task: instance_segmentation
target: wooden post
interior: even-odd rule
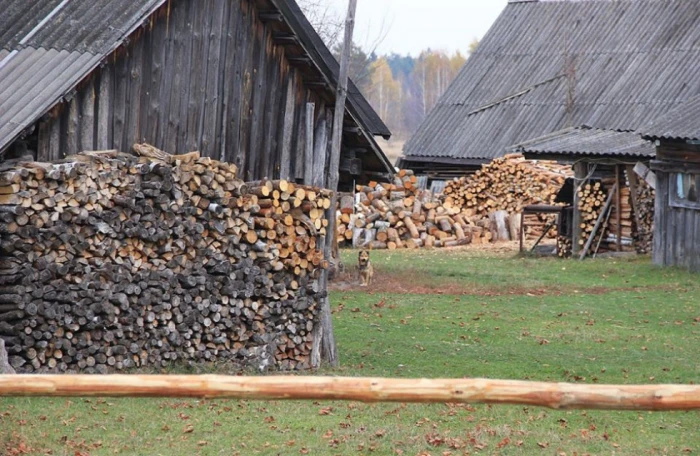
[[[581,215],[578,207],[579,205],[579,198],[578,194],[580,190],[585,184],[584,180],[587,175],[587,167],[585,162],[577,162],[574,166],[574,191],[572,233],[572,255],[577,255],[580,250],[579,241],[581,238]]]
[[[622,209],[621,202],[621,190],[620,169],[620,165],[615,165],[615,175],[616,197],[616,217],[617,229],[616,233],[617,241],[617,251],[620,252],[622,251],[622,226],[621,213]]]
[[[337,194],[339,179],[339,172],[343,125],[347,95],[349,60],[354,29],[357,0],[350,0],[346,19],[344,44],[341,58],[333,123],[332,143],[328,174],[328,187],[333,193],[329,210],[327,232],[331,234],[326,237],[324,248],[325,259],[330,262],[333,249],[332,245],[334,238],[332,234],[336,229],[336,219],[335,215],[337,203]],[[320,323],[314,331],[314,337],[318,334],[322,337],[320,348],[323,357],[334,367],[338,365],[338,357],[331,318],[330,299],[325,297],[322,304]],[[320,358],[312,352],[312,367],[316,368],[320,366],[313,364],[313,360]]]
[[[95,91],[94,78],[89,78],[89,79],[84,90],[84,94],[80,104],[80,127],[78,151],[95,150]]]
[[[319,117],[314,134],[314,147],[312,171],[312,178],[310,185],[317,187],[325,187],[325,168],[328,152],[327,123],[326,111],[321,105],[319,112]]]
[[[630,193],[632,205],[632,210],[637,227],[638,231],[641,226],[641,221],[639,217],[639,202],[637,201],[638,181],[637,176],[633,169],[633,165],[628,165],[626,168],[627,177],[629,181],[630,187]]]
[[[96,146],[98,150],[106,150],[110,148],[112,144],[110,136],[111,127],[110,124],[110,112],[112,104],[111,93],[112,95],[112,67],[108,65],[102,68],[100,75],[98,102]]]
[[[700,410],[700,385],[615,385],[577,384],[485,379],[407,379],[289,376],[270,376],[248,377],[208,375],[197,376],[175,375],[83,375],[0,375],[0,397],[118,397],[223,398],[247,400],[333,400],[369,402],[513,404],[553,408],[557,410],[578,409],[671,411]]]
[[[51,138],[50,136],[51,130],[51,124],[53,120],[50,115],[46,115],[39,123],[38,132],[38,144],[36,160],[40,162],[44,162],[49,161],[50,150],[49,150]]]
[[[282,148],[280,162],[280,179],[291,180],[291,170],[292,141],[295,113],[294,84],[294,79],[291,74],[288,78],[288,80],[285,109],[284,114]]]
[[[304,183],[307,185],[312,185],[314,180],[313,172],[314,164],[314,135],[315,113],[315,103],[306,103],[305,135],[304,166]]]
[[[519,249],[520,253],[522,253],[524,248],[524,227],[525,213],[524,211],[521,215],[521,220],[519,226]]]

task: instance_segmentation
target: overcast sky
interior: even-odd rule
[[[372,47],[381,39],[377,52],[383,54],[393,52],[417,56],[421,50],[428,48],[453,52],[460,49],[465,54],[470,43],[474,38],[481,39],[506,5],[508,0],[358,0],[358,7],[356,23],[356,41],[366,49]],[[339,14],[344,15],[347,10],[348,0],[328,0]]]

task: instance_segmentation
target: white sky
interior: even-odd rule
[[[355,41],[359,43],[366,49],[371,49],[380,41],[377,50],[378,55],[393,52],[416,56],[423,50],[427,48],[452,52],[459,50],[466,54],[469,44],[474,38],[481,39],[507,4],[507,0],[358,0],[358,5],[355,34]],[[344,16],[348,6],[348,0],[328,0],[340,15]]]

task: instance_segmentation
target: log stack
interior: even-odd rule
[[[636,206],[637,214],[635,228],[635,245],[638,253],[645,254],[651,253],[653,245],[654,217],[655,207],[655,191],[645,180],[640,179],[636,188]]]
[[[381,184],[374,182],[367,186],[357,186],[356,195],[347,195],[341,199],[338,227],[338,238],[341,244],[350,245],[356,248],[385,249],[417,248],[422,247],[450,247],[468,244],[472,242],[489,242],[490,232],[483,236],[484,228],[461,214],[456,209],[444,207],[430,192],[416,189],[416,178],[411,170],[399,170],[393,184]]]
[[[617,195],[614,197],[607,226],[607,230],[605,234],[605,242],[601,246],[600,251],[617,251],[617,233],[621,232],[621,241],[622,251],[634,251],[633,217],[630,186],[625,185],[621,185],[619,200],[620,206],[618,209],[617,200]],[[604,179],[603,184],[605,191],[609,192],[614,189],[615,179]],[[618,231],[618,219],[620,224]]]
[[[520,213],[525,206],[535,204],[553,204],[556,197],[567,177],[573,176],[570,166],[560,165],[553,161],[526,160],[521,154],[512,154],[494,160],[473,175],[456,179],[447,184],[444,191],[445,207],[454,207],[467,212],[468,214],[485,216],[494,211],[503,210],[513,213]]]
[[[455,179],[447,184],[444,191],[444,206],[448,208],[456,208],[466,216],[472,218],[484,218],[497,211],[506,211],[511,214],[521,213],[523,208],[529,205],[539,204],[552,205],[558,193],[568,177],[574,176],[570,166],[560,165],[553,161],[527,160],[520,154],[512,154],[494,160],[473,175]],[[539,238],[552,217],[542,215],[529,217],[525,234],[527,238]]]
[[[580,223],[581,235],[578,241],[580,249],[583,249],[593,233],[596,224],[604,209],[607,197],[607,194],[600,182],[584,184],[578,191],[578,209],[580,213]],[[587,253],[590,255],[598,251],[598,247],[607,230],[608,223],[604,222],[595,234],[592,247]]]
[[[136,146],[139,157],[114,151],[79,154],[57,163],[25,163],[0,173],[0,233],[0,336],[6,341],[11,363],[19,372],[105,372],[146,365],[159,367],[180,359],[189,362],[229,360],[262,368],[301,369],[309,367],[312,333],[321,300],[325,295],[319,280],[321,271],[326,265],[320,243],[325,230],[324,208],[330,207],[330,193],[319,189],[297,186],[285,181],[245,183],[236,178],[236,166],[193,155],[171,156],[148,146]]]

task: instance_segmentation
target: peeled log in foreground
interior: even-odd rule
[[[589,385],[479,379],[399,379],[320,377],[235,377],[210,375],[198,376],[139,376],[117,375],[100,376],[46,375],[13,375],[0,377],[0,397],[42,396],[47,397],[179,397],[224,398],[254,400],[344,400],[369,402],[513,404],[546,407],[554,409],[586,409],[672,411],[700,409],[700,385]]]

